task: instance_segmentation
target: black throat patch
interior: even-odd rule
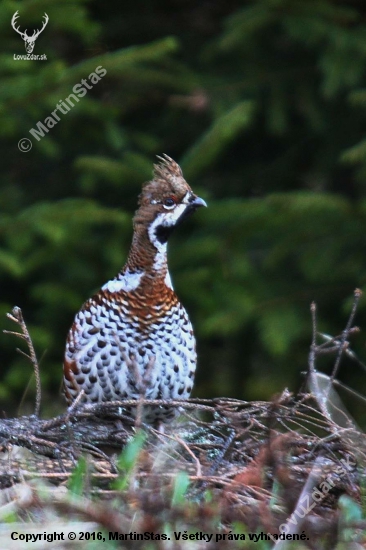
[[[192,204],[191,206],[189,203],[181,215],[176,221],[174,225],[167,226],[163,225],[156,226],[155,233],[157,239],[161,244],[165,244],[173,231],[179,225],[196,210],[196,206]]]
[[[155,234],[157,239],[161,244],[165,244],[168,240],[169,237],[173,231],[176,225],[170,226],[158,225],[155,230]]]

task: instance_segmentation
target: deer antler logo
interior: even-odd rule
[[[14,30],[21,36],[25,43],[25,48],[27,53],[32,53],[34,48],[35,42],[39,35],[43,31],[47,24],[49,20],[48,16],[45,12],[44,16],[44,20],[41,30],[33,30],[33,35],[29,37],[27,34],[27,29],[22,33],[19,28],[16,27],[17,19],[19,16],[17,10],[12,19],[11,24]]]

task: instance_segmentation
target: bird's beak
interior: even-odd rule
[[[183,220],[190,216],[199,207],[207,207],[207,205],[205,201],[201,198],[193,194],[191,194],[187,201],[184,201],[184,204],[186,204],[186,208],[178,219],[176,223],[176,224],[180,224]]]
[[[207,207],[207,203],[201,198],[193,195],[189,202],[189,205],[195,208],[200,207]]]

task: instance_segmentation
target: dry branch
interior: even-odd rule
[[[35,351],[32,340],[29,333],[23,317],[22,311],[19,307],[15,306],[12,311],[12,313],[8,313],[7,317],[14,322],[20,327],[21,332],[4,330],[3,333],[14,335],[24,340],[28,347],[29,355],[18,348],[15,348],[17,352],[25,356],[32,364],[34,371],[36,383],[36,393],[35,416],[39,416],[41,400],[41,384],[39,366]]]
[[[336,528],[338,498],[343,492],[359,500],[360,486],[358,465],[366,465],[366,436],[359,431],[343,407],[334,389],[342,384],[337,379],[343,354],[356,358],[349,345],[349,339],[358,329],[352,326],[361,292],[356,291],[354,305],[345,329],[338,337],[325,337],[325,342],[318,344],[316,305],[312,304],[313,337],[309,357],[308,379],[311,390],[295,396],[286,390],[271,402],[247,402],[230,398],[174,400],[145,400],[148,377],[136,378],[141,395],[139,399],[84,405],[81,397],[61,416],[47,420],[38,418],[40,393],[37,389],[36,416],[0,420],[0,489],[39,479],[58,485],[68,482],[80,455],[89,455],[87,476],[91,483],[91,492],[106,499],[113,497],[121,498],[121,493],[112,486],[121,474],[116,457],[139,429],[147,433],[143,450],[134,468],[134,488],[122,496],[123,502],[129,502],[134,515],[137,501],[142,518],[152,522],[156,510],[164,510],[174,523],[177,511],[172,508],[167,497],[178,472],[187,472],[190,481],[188,501],[202,504],[204,511],[204,496],[208,489],[221,507],[221,522],[243,521],[253,531],[265,528],[277,533],[279,525],[298,512],[300,496],[309,494],[315,484],[325,477],[333,488],[317,506],[316,513],[305,517],[301,528],[320,533],[326,524],[328,531]],[[87,501],[80,500],[76,508],[88,521],[95,521],[109,529],[129,524],[124,516],[108,513]],[[143,407],[178,407],[181,417],[166,426],[164,434],[143,422]],[[21,327],[21,333],[13,333],[27,341],[30,359],[39,379],[39,370],[33,347],[20,311],[16,308],[9,317]],[[332,376],[326,376],[317,370],[317,361],[322,355],[332,353],[336,356]],[[65,497],[51,500],[55,506],[72,509],[74,504]],[[133,357],[128,367],[134,371]],[[274,506],[274,485],[277,489]],[[28,499],[24,506],[31,506]],[[200,518],[191,518],[192,523]]]

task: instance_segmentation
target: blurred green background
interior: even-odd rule
[[[60,412],[66,408],[60,393],[64,342],[73,317],[85,299],[117,273],[126,259],[132,232],[131,220],[142,183],[150,178],[157,154],[167,153],[181,164],[187,181],[210,204],[175,233],[170,242],[169,259],[174,285],[194,324],[198,343],[199,362],[194,397],[232,396],[243,399],[267,399],[286,388],[295,391],[302,385],[311,337],[310,303],[315,299],[319,308],[319,329],[335,335],[344,327],[356,287],[366,287],[366,4],[360,0],[204,0],[136,0],[132,2],[73,0],[25,0],[18,2],[4,0],[0,5],[0,137],[1,141],[0,226],[0,328],[16,329],[5,315],[14,305],[21,306],[41,362],[44,415]],[[33,369],[14,349],[23,344],[12,336],[1,334],[0,409],[8,414],[31,412],[34,399],[34,380],[20,403]],[[28,132],[51,114],[57,103],[70,95],[73,87],[101,64],[108,72],[39,142]],[[47,61],[16,61],[13,56],[25,54],[24,43],[9,22],[18,9],[20,30],[39,28],[45,11],[50,21],[35,43],[34,54],[47,54]],[[366,393],[366,373],[348,359],[343,364],[339,378],[362,393]],[[365,361],[366,298],[362,298],[356,320],[364,331],[353,338],[352,347]],[[32,151],[20,152],[16,144],[22,137],[32,138]],[[332,357],[320,360],[319,368],[330,373]],[[353,413],[362,413],[364,405],[352,400]]]

